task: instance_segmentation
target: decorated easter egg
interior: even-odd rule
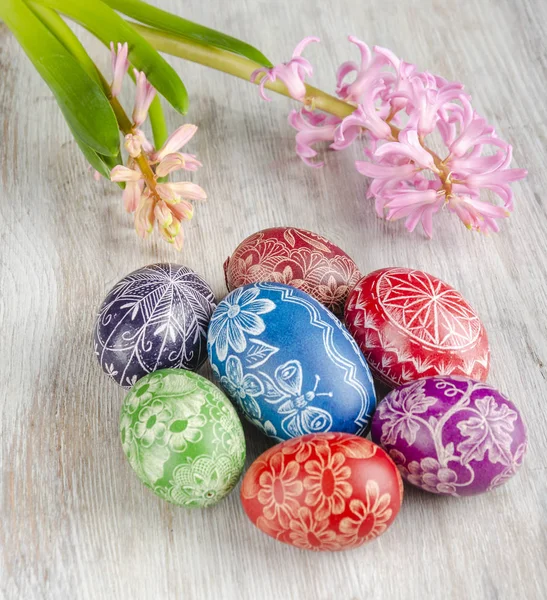
[[[444,375],[460,375],[484,381],[488,375],[490,351],[486,331],[479,317],[460,293],[439,279],[424,272],[405,268],[386,268],[374,272],[362,278],[349,295],[345,309],[345,324],[360,346],[375,376],[384,383],[392,387],[427,376]]]
[[[208,352],[215,376],[229,396],[247,418],[269,436],[279,439],[286,439],[309,433],[333,431],[361,434],[367,431],[376,402],[371,375],[365,360],[351,336],[335,316],[305,292],[283,284],[271,283],[255,283],[236,289],[220,302],[211,319],[208,335]]]
[[[206,507],[216,504],[232,490],[241,475],[245,458],[245,442],[241,423],[233,406],[221,391],[211,382],[195,373],[179,369],[163,369],[145,376],[139,380],[127,395],[122,406],[120,420],[120,433],[123,450],[131,466],[141,481],[156,494],[167,501],[186,507]]]
[[[279,541],[307,550],[340,550],[354,548],[379,536],[391,525],[399,511],[403,495],[402,481],[394,463],[383,450],[368,440],[350,434],[336,433],[311,434],[284,442],[268,450],[255,461],[244,476],[241,489],[241,500],[247,516],[260,530]]]
[[[461,377],[426,377],[404,385],[390,392],[380,404],[373,418],[372,439],[386,450],[397,465],[404,479],[410,483],[432,493],[456,496],[464,496],[486,492],[502,484],[512,477],[521,465],[526,449],[526,430],[520,414],[512,402],[488,384]]]
[[[361,274],[353,260],[342,250],[334,244],[320,235],[301,229],[289,227],[277,227],[260,231],[246,238],[236,249],[232,256],[226,260],[224,267],[227,287],[231,290],[251,283],[268,281],[287,284],[305,291],[336,314],[342,314],[347,295],[360,278]]]
[[[94,333],[95,354],[103,370],[119,384],[127,388],[148,373],[164,368],[177,368],[197,370],[207,358],[206,343],[207,327],[215,305],[214,295],[209,285],[198,275],[187,267],[174,264],[154,264],[134,271],[119,281],[111,290],[102,304],[97,317]]]

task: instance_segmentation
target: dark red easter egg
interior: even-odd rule
[[[247,516],[262,531],[279,541],[304,549],[318,551],[334,551],[355,548],[381,535],[391,525],[399,511],[403,495],[402,481],[396,466],[383,450],[368,440],[349,434],[328,432],[293,438],[271,448],[254,461],[244,477],[241,490],[241,500]]]
[[[346,253],[334,244],[320,235],[301,229],[289,227],[277,227],[260,231],[248,237],[238,246],[233,254],[224,264],[226,283],[229,291],[247,284],[259,282],[272,282],[283,283],[301,289],[312,296],[336,314],[342,314],[348,293],[361,277],[356,264]]]
[[[345,324],[359,345],[376,377],[391,387],[397,386],[423,377],[445,375],[464,376],[485,382],[489,369],[490,349],[485,329],[479,317],[462,295],[445,282],[422,271],[403,268],[385,268],[374,272],[362,278],[348,296],[345,311]]]

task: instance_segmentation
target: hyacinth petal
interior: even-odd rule
[[[203,164],[192,155],[178,152],[177,153],[167,154],[156,167],[156,173],[159,177],[163,177],[176,170],[182,169],[188,171],[197,171]]]
[[[423,213],[421,221],[422,221],[422,227],[427,237],[431,239],[433,236],[433,209],[425,209]]]
[[[340,65],[336,73],[336,91],[337,95],[344,95],[343,90],[345,86],[343,84],[343,80],[351,73],[358,71],[358,67],[356,63],[352,61],[346,61]]]
[[[135,76],[136,86],[135,102],[132,117],[135,125],[141,125],[146,119],[150,105],[156,94],[156,90],[149,82],[144,72],[134,69],[133,71]]]
[[[416,170],[416,166],[411,163],[400,165],[392,165],[376,164],[366,161],[356,161],[355,164],[358,171],[361,174],[371,178],[386,179],[393,179],[391,178],[403,179],[412,175]]]
[[[270,69],[269,69],[265,67],[260,68],[253,71],[250,77],[250,82],[252,83],[256,83],[256,78],[257,80],[258,76],[262,74],[263,76],[269,74]]]
[[[334,150],[342,150],[348,147],[354,143],[363,133],[363,127],[356,125],[351,125],[347,124],[343,132],[343,138],[340,134],[340,127],[335,134],[334,141],[330,148]]]
[[[305,38],[297,45],[289,62],[280,64],[270,68],[260,68],[256,70],[251,74],[250,80],[253,84],[257,82],[258,76],[262,74],[259,84],[259,89],[260,95],[265,101],[270,101],[264,91],[264,87],[267,82],[279,79],[283,82],[292,98],[300,101],[304,100],[306,93],[306,87],[304,82],[305,76],[311,76],[314,70],[309,62],[300,56],[307,45],[313,42],[320,42],[319,38],[310,36]]]
[[[135,212],[138,206],[141,196],[144,185],[144,181],[140,180],[141,181],[131,181],[127,182],[124,190],[122,194],[122,198],[124,205],[125,210],[130,213]]]
[[[295,137],[296,147],[296,152],[301,159],[309,166],[316,168],[323,166],[323,162],[314,162],[308,159],[314,158],[317,154],[311,144],[328,141],[332,142],[335,134],[336,128],[340,122],[340,119],[309,111],[304,108],[299,111],[293,110],[289,115],[288,120],[289,124],[298,132]]]
[[[176,183],[164,184],[171,187],[171,188],[177,196],[190,200],[205,200],[207,197],[206,193],[199,185],[189,182],[174,182]]]
[[[375,158],[390,157],[400,158],[413,160],[418,166],[436,171],[434,160],[432,156],[420,143],[417,130],[403,130],[399,135],[399,141],[395,142],[388,142],[377,149],[375,153]]]
[[[185,145],[186,145],[195,134],[198,129],[196,125],[190,124],[184,124],[172,133],[168,138],[159,151],[155,154],[154,158],[159,161],[169,154],[176,153]]]
[[[306,92],[306,87],[302,75],[298,70],[293,68],[291,64],[287,65],[281,65],[274,67],[271,75],[273,79],[278,78],[283,82],[292,98],[301,101],[305,98]]]
[[[488,231],[499,232],[499,227],[495,219],[505,218],[509,216],[509,211],[502,207],[468,197],[468,196],[459,195],[451,198],[448,203],[449,210],[457,215],[467,228],[487,233]]]
[[[184,243],[184,231],[182,227],[180,227],[180,229],[178,233],[175,237],[173,242],[176,250],[181,251],[183,247]]]
[[[402,62],[392,51],[386,48],[379,46],[373,46],[373,51],[378,54],[383,55],[391,64],[394,68],[398,70],[401,66]],[[414,65],[410,65],[410,66],[414,68]]]
[[[147,153],[153,153],[154,149],[154,147],[151,142],[147,139],[143,131],[139,129],[135,129],[135,134],[138,138],[140,142],[142,150]]]
[[[156,219],[161,227],[167,227],[171,224],[173,220],[173,216],[171,210],[163,200],[158,202],[157,202],[154,208],[154,214]]]
[[[466,179],[466,184],[472,187],[487,187],[491,185],[500,185],[516,181],[525,178],[528,174],[527,170],[514,168],[515,169],[508,169],[480,174],[475,174],[469,175]]]
[[[260,68],[252,72],[250,79],[250,83],[255,83],[259,75],[263,75],[262,76],[259,83],[259,93],[262,99],[270,103],[271,99],[264,93],[264,87],[266,83],[271,80],[275,80],[275,77],[271,77],[270,69],[264,68]]]
[[[192,204],[184,200],[180,200],[182,201],[172,204],[170,204],[169,207],[174,216],[180,221],[191,220],[193,216],[194,209]]]
[[[406,217],[405,226],[409,232],[413,232],[418,223],[422,222],[422,227],[426,235],[430,238],[432,237],[432,217],[433,213],[437,212],[444,201],[444,196],[439,196],[434,189],[429,189],[425,190],[415,190],[403,191],[390,198],[385,207],[388,211],[386,218],[389,220],[397,220]]]
[[[132,134],[127,134],[124,139],[124,146],[127,151],[131,157],[136,158],[141,152],[142,146],[140,136]]]
[[[309,36],[304,38],[301,42],[298,43],[293,52],[292,58],[301,56],[304,49],[311,43],[320,43],[320,38],[313,36]]]
[[[421,206],[427,204],[432,204],[438,200],[437,192],[431,188],[426,190],[407,190],[397,193],[393,193],[386,205],[387,208],[392,209],[396,209],[403,212],[405,216],[417,206]]]
[[[146,194],[141,197],[141,198],[135,214],[135,226],[137,233],[140,237],[145,238],[153,229],[155,219],[154,212],[154,202],[150,195]]]
[[[348,143],[345,139],[347,130],[350,134],[350,139],[355,139],[355,128],[362,129],[366,129],[378,139],[389,139],[391,136],[391,127],[383,120],[379,116],[374,105],[374,97],[379,87],[377,86],[367,92],[367,96],[363,104],[360,104],[354,112],[343,120],[337,133],[336,143],[338,148],[347,147]],[[381,83],[380,87],[384,86]]]
[[[117,165],[110,171],[110,177],[111,181],[116,182],[128,182],[132,181],[134,182],[138,181],[142,179],[142,175],[139,171],[131,169],[123,165]]]
[[[348,38],[349,41],[357,46],[359,50],[361,59],[361,68],[366,68],[370,64],[372,55],[369,46],[364,42],[360,40],[355,36],[349,35]]]
[[[410,214],[407,218],[405,222],[405,226],[408,231],[412,233],[422,218],[424,210],[420,210]]]
[[[471,147],[475,145],[477,140],[482,134],[487,125],[486,121],[481,118],[475,118],[469,125],[454,141],[449,147],[451,154],[459,158],[463,156]]]
[[[173,202],[178,201],[179,197],[174,191],[171,186],[173,184],[168,184],[158,183],[156,186],[156,190],[160,197],[162,199],[168,202]]]
[[[453,173],[462,173],[463,176],[475,173],[476,174],[486,173],[495,171],[501,167],[505,161],[505,158],[502,152],[498,152],[490,156],[478,156],[450,159],[447,164],[449,165]]]
[[[110,42],[111,55],[111,59],[113,78],[111,86],[111,93],[113,97],[117,97],[121,91],[124,76],[129,66],[129,62],[127,58],[128,54],[128,43],[121,44],[117,43],[117,51],[113,42]]]
[[[359,67],[355,70],[356,75],[355,80],[346,84],[343,83],[343,77],[337,77],[337,86],[336,93],[341,97],[351,102],[358,104],[366,103],[369,117],[372,117],[372,110],[370,105],[374,106],[374,101],[380,89],[385,88],[385,84],[384,79],[393,77],[394,75],[382,72],[383,67],[389,62],[386,57],[379,54],[373,56],[367,44],[353,36],[348,36],[349,41],[358,46],[361,57],[361,62]],[[345,62],[339,70],[339,75],[345,72],[345,76],[353,71]]]
[[[201,187],[196,184],[189,182],[173,182],[175,183],[157,184],[156,189],[162,199],[168,202],[176,202],[181,198],[185,198],[191,200],[206,200],[206,193]]]

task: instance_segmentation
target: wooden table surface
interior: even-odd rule
[[[288,59],[296,43],[306,35],[319,35],[324,42],[305,51],[316,66],[315,84],[331,91],[337,64],[357,54],[345,37],[350,32],[371,44],[380,44],[422,67],[466,84],[478,108],[514,147],[514,166],[529,168],[529,178],[516,186],[516,209],[499,234],[487,237],[469,232],[448,212],[437,217],[434,240],[407,233],[402,224],[381,222],[364,196],[365,180],[352,168],[357,152],[329,154],[324,170],[309,169],[294,155],[294,134],[285,120],[293,102],[279,96],[267,105],[250,84],[178,59],[171,60],[191,92],[190,120],[201,127],[191,147],[206,166],[195,178],[209,193],[208,203],[198,206],[181,255],[155,236],[146,242],[137,239],[114,184],[94,183],[51,95],[5,26],[0,24],[0,224],[0,314],[1,500],[0,504],[1,588],[5,599],[90,599],[117,598],[362,600],[407,598],[538,599],[547,597],[546,415],[547,411],[546,275],[547,5],[543,0],[381,0],[332,2],[244,0],[185,1],[159,0],[163,7],[256,44],[275,62]],[[279,544],[253,527],[243,513],[237,490],[215,509],[189,511],[164,503],[141,485],[127,463],[118,439],[118,414],[124,392],[103,375],[92,352],[91,335],[96,310],[107,290],[121,277],[140,266],[159,261],[183,262],[206,277],[220,299],[225,293],[222,262],[244,237],[263,227],[290,224],[323,233],[353,256],[364,273],[389,265],[421,268],[453,284],[476,307],[486,326],[492,346],[491,383],[515,400],[529,427],[530,448],[520,474],[496,492],[466,499],[440,498],[407,488],[403,509],[392,528],[378,540],[351,553],[313,554]],[[247,427],[248,465],[268,444]],[[101,44],[83,35],[89,51],[106,71],[109,59]],[[168,112],[170,130],[182,123],[181,116]]]

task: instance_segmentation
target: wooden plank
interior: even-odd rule
[[[316,66],[316,85],[332,89],[336,66],[357,53],[345,39],[347,33],[390,48],[404,58],[451,79],[464,80],[478,108],[514,146],[515,165],[531,170],[529,180],[516,186],[516,211],[497,237],[471,234],[446,212],[438,218],[433,242],[376,218],[372,204],[364,198],[365,182],[352,166],[357,150],[328,155],[325,170],[307,169],[293,153],[294,137],[285,119],[291,105],[284,97],[265,105],[247,83],[177,60],[170,61],[183,76],[192,98],[189,119],[201,127],[191,147],[206,166],[194,179],[208,190],[209,202],[198,206],[181,255],[157,238],[140,242],[123,210],[117,186],[93,182],[51,96],[5,27],[0,24],[0,108],[2,155],[0,162],[0,376],[2,499],[0,508],[1,586],[4,598],[185,598],[412,599],[416,598],[537,599],[547,597],[546,546],[546,320],[545,191],[547,4],[541,0],[440,1],[344,0],[330,4],[288,0],[273,2],[160,0],[162,7],[257,44],[274,61],[287,60],[297,42],[306,35],[318,34],[324,42],[305,51]],[[181,261],[204,275],[220,298],[224,293],[222,262],[242,239],[259,228],[284,224],[304,227],[325,234],[354,257],[364,272],[391,265],[420,267],[454,284],[478,310],[489,332],[492,350],[491,382],[515,400],[529,426],[530,449],[521,473],[508,485],[488,495],[463,500],[436,498],[408,488],[402,512],[393,527],[379,540],[354,552],[314,555],[275,543],[248,523],[235,492],[215,509],[190,512],[168,505],[149,493],[131,472],[118,442],[117,419],[123,392],[100,373],[90,345],[94,314],[108,288],[130,270],[156,261]],[[247,428],[250,462],[268,444]],[[109,57],[98,43],[83,35],[87,46],[106,71]],[[172,130],[181,123],[181,117],[170,111],[167,122]]]

